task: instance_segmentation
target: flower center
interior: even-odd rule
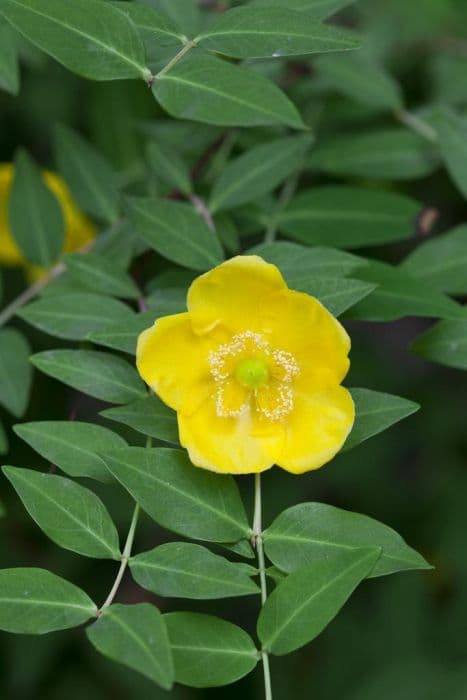
[[[260,358],[247,358],[240,360],[236,368],[234,375],[236,380],[245,387],[251,389],[257,389],[267,384],[270,376],[268,367],[266,361]]]
[[[221,417],[236,417],[253,409],[262,419],[280,421],[292,411],[294,404],[293,379],[299,374],[299,367],[294,357],[287,351],[272,348],[262,335],[251,331],[245,331],[232,337],[230,342],[219,346],[217,350],[210,353],[209,357],[210,371],[215,383],[214,399],[216,403],[216,414]]]

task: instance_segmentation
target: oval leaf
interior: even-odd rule
[[[0,405],[2,405],[15,416],[19,417],[23,415],[27,407],[32,379],[32,369],[29,358],[31,352],[28,341],[20,332],[12,328],[0,329]]]
[[[43,634],[54,631],[75,627],[82,624],[97,614],[97,608],[88,595],[71,583],[46,570],[35,568],[15,568],[0,570],[0,629],[9,632],[24,634]]]
[[[101,412],[101,415],[108,419],[121,423],[147,436],[177,445],[179,444],[177,419],[176,413],[162,402],[156,395],[151,395],[142,399],[139,399],[123,406],[107,409]]]
[[[245,512],[236,483],[230,475],[219,475],[194,467],[182,450],[164,448],[156,449],[134,448],[117,450],[102,456],[108,467],[114,475],[127,489],[146,512],[157,522],[164,527],[191,538],[217,542],[233,542],[249,536],[250,532]]]
[[[3,467],[3,471],[12,484],[32,518],[52,541],[65,548],[83,555],[95,558],[119,559],[119,540],[117,531],[107,510],[98,497],[91,491],[65,477],[12,467]]]
[[[176,612],[164,615],[166,622],[175,665],[175,678],[177,682],[196,688],[223,686],[234,682],[251,672],[257,664],[259,655],[250,636],[238,626],[219,618],[198,613]]]
[[[133,557],[130,561],[130,567],[134,578],[142,587],[158,595],[172,597],[182,597],[192,599],[212,599],[247,595],[259,592],[259,588],[245,571],[243,565],[235,564],[220,556],[214,554],[204,547],[195,544],[172,542],[160,546],[150,551]]]
[[[431,568],[421,555],[407,545],[400,535],[388,526],[366,516],[336,508],[322,503],[302,503],[287,509],[278,516],[264,534],[265,549],[268,556],[275,565],[283,571],[290,572],[323,560],[338,550],[344,552],[350,549],[369,547],[381,548],[382,552],[374,568],[366,572],[371,578],[403,570]]]
[[[450,367],[467,370],[467,319],[463,321],[443,321],[437,324],[421,335],[415,340],[411,347],[412,350],[426,359]]]

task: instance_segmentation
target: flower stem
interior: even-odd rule
[[[152,84],[162,77],[168,72],[183,58],[185,54],[193,48],[196,47],[196,43],[193,41],[187,41],[181,50],[152,78],[151,83]]]
[[[103,611],[111,605],[116,595],[126,569],[131,555],[140,509],[139,504],[136,504],[134,510],[127,538],[122,555],[120,567],[113,585],[109,594],[97,614],[101,615]]]
[[[277,234],[278,227],[275,215],[277,215],[290,201],[294,194],[297,187],[300,175],[298,171],[289,178],[284,185],[280,193],[274,210],[273,217],[266,230],[264,240],[265,243],[269,243],[274,242]]]
[[[417,133],[430,142],[435,143],[439,140],[436,131],[432,126],[416,115],[403,109],[395,113],[396,118],[403,124]]]
[[[253,527],[253,537],[257,553],[261,593],[261,600],[263,606],[267,598],[267,588],[265,562],[262,534],[262,506],[261,483],[261,476],[259,473],[255,475],[255,497]],[[262,650],[261,654],[264,674],[265,700],[272,700],[272,690],[269,657],[266,651]]]
[[[190,200],[195,208],[201,216],[204,221],[208,227],[212,232],[216,231],[215,225],[211,214],[205,202],[196,194],[192,193],[190,196]]]

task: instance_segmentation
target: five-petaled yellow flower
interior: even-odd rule
[[[231,259],[197,278],[190,287],[187,300],[188,312],[160,318],[139,337],[136,364],[143,379],[164,402],[177,411],[180,441],[187,450],[194,465],[214,471],[240,474],[263,471],[275,464],[290,472],[299,473],[318,468],[330,460],[341,448],[354,423],[354,407],[350,392],[340,385],[349,368],[350,338],[342,326],[314,297],[289,289],[277,267],[256,256],[242,256]]]
[[[72,252],[77,250],[93,240],[96,232],[93,224],[77,207],[64,181],[54,173],[45,170],[43,177],[46,184],[57,198],[62,208],[65,224],[65,243],[64,248],[65,252]],[[8,225],[8,203],[9,195],[14,176],[14,166],[9,163],[2,163],[0,167],[0,262],[9,266],[22,266],[26,268],[30,277],[35,278],[41,275],[41,270],[27,262],[16,244]]]

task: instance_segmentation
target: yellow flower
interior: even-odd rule
[[[76,206],[66,185],[60,177],[53,173],[46,171],[43,174],[44,181],[56,196],[62,208],[65,224],[65,252],[72,252],[77,250],[93,240],[96,232],[93,224]],[[9,163],[0,164],[0,263],[11,266],[22,266],[26,267],[30,276],[37,277],[41,270],[27,262],[16,244],[8,225],[8,199],[14,175],[14,166]]]
[[[288,288],[278,269],[256,255],[234,258],[195,279],[188,292],[188,312],[160,318],[139,337],[137,352],[137,367],[143,379],[164,402],[177,411],[180,441],[187,450],[194,465],[218,472],[239,473],[261,472],[275,464],[290,472],[299,473],[318,468],[330,460],[339,451],[352,427],[354,419],[354,406],[350,393],[340,385],[349,368],[350,339],[344,328],[315,298]]]

